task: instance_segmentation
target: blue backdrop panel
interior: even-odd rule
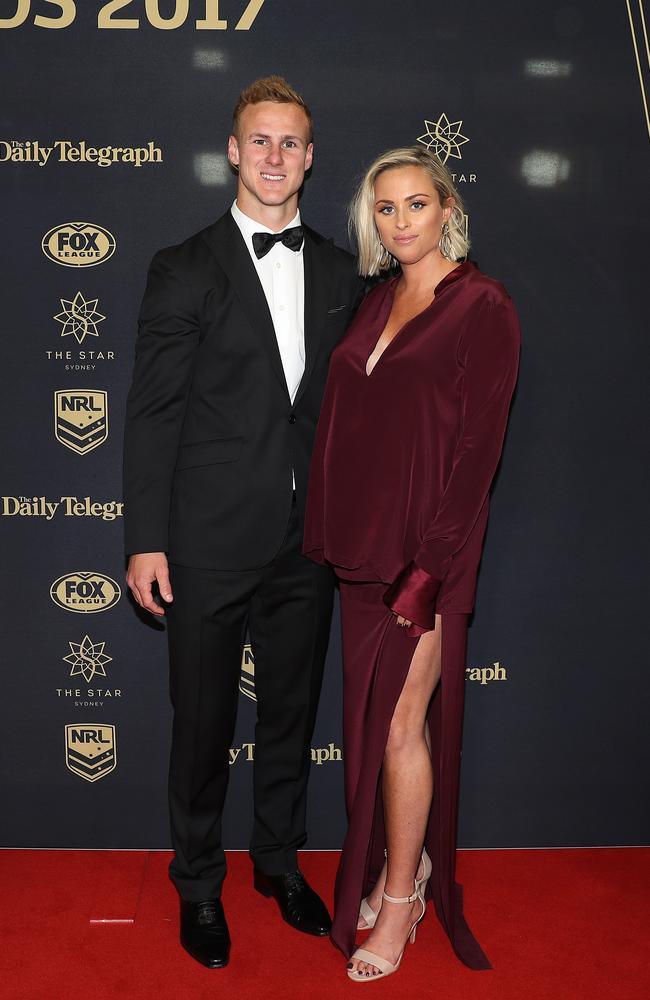
[[[646,559],[642,549],[645,467],[639,445],[647,364],[647,277],[641,266],[647,214],[648,61],[641,0],[557,5],[496,0],[492,4],[329,0],[131,0],[126,3],[0,0],[2,109],[0,136],[2,314],[0,415],[4,445],[0,529],[2,533],[2,845],[163,849],[169,845],[165,786],[170,725],[164,628],[140,615],[126,593],[122,549],[121,436],[139,304],[151,255],[208,224],[230,205],[236,187],[224,156],[232,108],[241,88],[257,76],[281,72],[305,95],[316,121],[316,161],[302,199],[302,214],[313,227],[345,244],[346,204],[365,165],[384,148],[420,141],[450,165],[466,203],[474,256],[483,270],[505,282],[520,310],[523,334],[521,375],[494,497],[469,648],[461,814],[462,846],[635,844],[646,841],[647,775]],[[340,632],[336,617],[314,745],[310,800],[311,848],[337,848],[344,832],[340,712]],[[250,825],[255,712],[253,659],[244,651],[239,713],[225,826],[227,847],[246,847]]]

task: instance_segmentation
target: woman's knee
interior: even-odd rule
[[[424,721],[420,713],[414,713],[402,711],[396,711],[391,723],[386,746],[386,755],[390,757],[398,754],[412,751],[416,745],[425,740]]]

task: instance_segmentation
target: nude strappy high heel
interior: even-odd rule
[[[364,897],[360,902],[359,916],[364,918],[365,923],[365,927],[359,928],[358,929],[363,930],[372,928],[375,925],[378,914],[373,910],[368,901],[367,897]]]
[[[427,885],[432,871],[432,862],[423,846],[421,858],[423,869],[423,874],[421,878],[416,880],[417,889],[423,898],[425,894]],[[368,897],[364,897],[361,901],[360,905],[359,916],[365,920],[366,926],[358,929],[363,930],[374,928],[378,915],[378,913],[373,910],[368,901]],[[387,850],[384,851],[385,858],[387,858]]]
[[[348,977],[354,982],[363,983],[386,977],[396,972],[400,965],[406,945],[406,943],[394,965],[385,959],[363,948],[356,949],[350,960],[359,960],[372,965],[380,970],[381,976],[361,974],[356,970],[347,970]],[[419,883],[414,878],[414,893],[407,897],[393,897],[384,892],[382,894],[383,899],[393,903],[411,904],[418,899],[421,905],[421,912],[411,927],[406,941],[415,944],[417,926],[424,916],[426,911],[426,904],[418,888]]]
[[[416,880],[417,890],[419,894],[424,899],[425,894],[428,882],[432,872],[432,863],[425,848],[423,847],[421,858],[423,866],[423,873],[421,878]]]
[[[362,930],[369,929],[375,926],[378,913],[373,910],[368,901],[368,897],[365,897],[361,900],[359,914],[366,921],[366,927],[362,928],[357,928]],[[384,852],[384,856],[387,861],[387,850],[385,847]]]

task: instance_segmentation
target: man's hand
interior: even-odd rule
[[[161,595],[166,602],[171,602],[173,598],[170,582],[167,557],[164,552],[136,553],[130,556],[127,572],[126,581],[135,599],[140,606],[158,616],[164,616],[165,612],[153,599],[152,584],[156,581]]]

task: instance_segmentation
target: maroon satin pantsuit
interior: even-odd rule
[[[332,358],[313,454],[308,495],[304,551],[310,558],[333,566],[340,580],[343,639],[345,786],[349,825],[337,876],[332,939],[348,957],[354,949],[359,906],[381,872],[385,842],[380,770],[391,722],[420,635],[435,627],[435,613],[442,615],[441,678],[428,709],[435,791],[424,843],[434,865],[427,893],[458,957],[472,969],[491,967],[463,917],[462,888],[454,881],[468,617],[473,609],[477,574],[487,522],[490,486],[500,457],[519,361],[519,327],[514,306],[504,287],[468,261],[457,266],[437,285],[432,304],[403,326],[367,376],[366,363],[389,319],[397,277],[380,284],[368,294]],[[413,623],[408,629],[397,625],[397,613]]]

